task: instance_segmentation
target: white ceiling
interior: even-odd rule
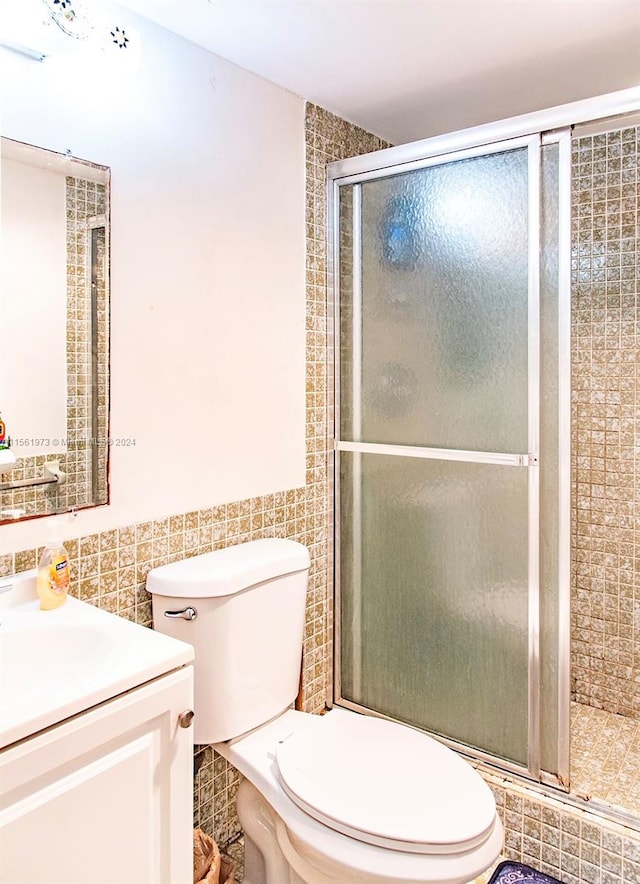
[[[640,84],[640,0],[120,0],[121,4],[225,58],[398,144]]]

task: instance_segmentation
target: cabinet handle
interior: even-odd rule
[[[175,619],[183,619],[191,621],[197,618],[198,614],[196,609],[192,607],[186,607],[185,609],[177,611],[165,611],[164,614],[165,617]]]
[[[185,729],[190,727],[192,723],[194,716],[194,710],[186,710],[181,713],[178,717],[178,723],[180,727]]]

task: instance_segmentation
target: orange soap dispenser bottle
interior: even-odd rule
[[[70,577],[69,560],[67,552],[59,538],[53,536],[46,544],[39,562],[37,577],[37,592],[40,599],[40,610],[49,610],[57,608],[65,603],[69,587]]]

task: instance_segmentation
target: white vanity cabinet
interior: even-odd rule
[[[188,884],[192,879],[192,849],[193,729],[181,715],[193,707],[193,668],[184,666],[16,743],[0,752],[0,883],[5,884]]]

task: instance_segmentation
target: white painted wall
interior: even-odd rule
[[[0,362],[0,410],[12,440],[12,448],[17,457],[66,451],[67,420],[66,313],[66,215],[65,178],[62,174],[39,168],[3,157],[0,182],[1,198],[0,231],[0,335],[2,342],[2,358]]]
[[[140,37],[139,65],[128,63],[122,53],[53,56],[41,64],[2,50],[2,134],[108,165],[112,169],[111,352],[111,436],[136,443],[111,449],[111,506],[82,512],[65,534],[74,536],[146,519],[299,486],[304,483],[304,107],[302,99],[116,7],[100,3],[126,27],[136,26]],[[48,519],[0,527],[0,552],[41,544]]]

